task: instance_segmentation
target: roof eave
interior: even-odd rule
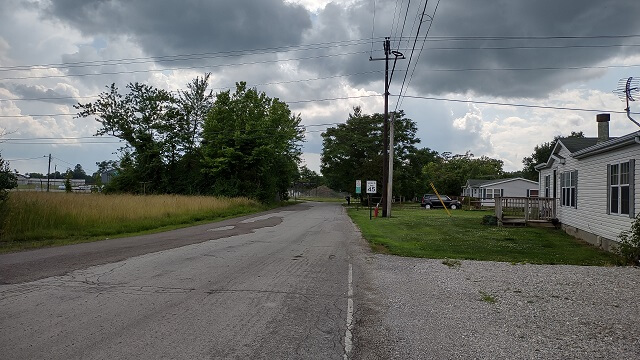
[[[572,154],[571,156],[577,159],[588,157],[594,155],[604,153],[610,151],[636,143],[640,145],[640,131],[632,133],[625,136],[614,139],[600,143],[590,147],[583,149]]]

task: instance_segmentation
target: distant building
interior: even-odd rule
[[[110,169],[112,170],[108,170],[100,174],[102,184],[108,184],[114,177],[118,175],[118,171],[115,169]]]
[[[539,185],[537,182],[519,177],[515,178],[488,180],[471,179],[467,180],[466,184],[462,189],[462,196],[474,197],[480,199],[483,206],[494,206],[495,202],[494,198],[499,196],[502,197],[537,197]]]

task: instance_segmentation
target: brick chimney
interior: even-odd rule
[[[597,143],[600,143],[609,140],[609,128],[610,114],[597,114],[596,118],[598,126],[598,138]]]

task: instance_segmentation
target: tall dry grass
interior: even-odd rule
[[[39,240],[97,236],[139,232],[166,226],[176,225],[249,213],[261,210],[262,206],[256,202],[246,198],[220,198],[203,196],[151,195],[144,196],[32,192],[12,192],[4,207],[2,217],[4,219],[1,234],[3,242]]]

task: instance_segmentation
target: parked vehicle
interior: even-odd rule
[[[434,194],[426,194],[422,197],[421,206],[426,209],[437,208],[443,208],[442,203],[448,208],[453,210],[462,208],[462,204],[457,200],[452,199],[446,195],[441,195],[439,200],[438,196]]]

